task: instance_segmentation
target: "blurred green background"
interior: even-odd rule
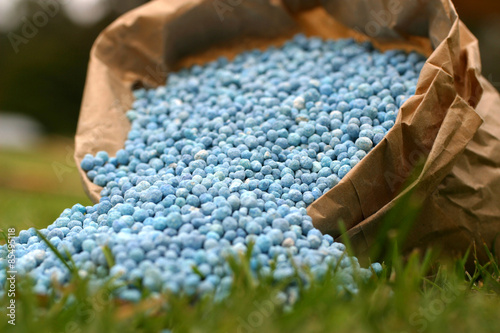
[[[43,227],[52,222],[63,209],[76,203],[91,204],[82,189],[73,159],[73,141],[84,84],[90,48],[97,35],[119,15],[148,1],[140,0],[0,0],[0,229],[15,225],[19,230],[32,226]],[[500,86],[500,45],[499,41],[500,23],[500,2],[493,0],[480,0],[476,1],[456,0],[457,9],[462,19],[479,40],[483,65],[483,73],[499,90]],[[41,13],[45,13],[46,21]]]
[[[16,226],[18,231],[32,226],[41,227],[47,226],[66,208],[78,203],[86,205],[91,203],[84,193],[73,159],[73,137],[76,127],[86,74],[90,49],[98,34],[119,15],[148,1],[146,0],[0,0],[0,229]]]

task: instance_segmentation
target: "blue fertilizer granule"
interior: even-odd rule
[[[394,124],[400,107],[415,91],[419,73],[425,61],[423,56],[398,50],[379,52],[369,43],[357,43],[351,39],[332,41],[298,35],[281,47],[249,51],[239,55],[232,61],[222,58],[202,66],[194,66],[169,75],[167,85],[155,89],[134,91],[135,101],[127,114],[132,124],[124,147],[112,158],[105,152],[85,156],[80,165],[91,181],[103,187],[99,204],[87,207],[78,204],[64,211],[56,221],[40,232],[62,253],[69,253],[79,269],[79,274],[100,282],[113,275],[126,286],[117,289],[117,297],[133,301],[140,300],[142,287],[154,292],[183,293],[197,295],[213,292],[219,299],[228,294],[232,283],[232,273],[226,257],[246,252],[249,244],[254,244],[250,262],[252,273],[271,276],[278,282],[295,275],[294,265],[307,285],[312,279],[324,277],[329,269],[336,266],[340,287],[356,293],[355,273],[367,278],[382,268],[378,263],[366,269],[359,266],[356,258],[345,256],[345,246],[314,228],[305,208],[331,189],[381,141]],[[70,273],[32,228],[19,233],[16,250],[18,274],[32,276],[37,294],[49,293],[52,279],[63,285],[69,281]],[[0,261],[0,285],[5,285],[7,260]],[[115,264],[109,269],[102,247],[110,248]],[[7,257],[7,246],[0,248],[2,259]],[[270,264],[274,260],[277,269],[272,270]]]

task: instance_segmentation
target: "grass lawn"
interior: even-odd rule
[[[23,151],[0,149],[0,229],[11,227],[16,227],[18,231],[31,227],[45,227],[56,219],[64,209],[73,206],[76,202],[87,206],[91,203],[83,191],[75,164],[72,159],[73,149],[73,144],[71,140],[64,138],[52,138],[42,143],[36,149]]]
[[[112,284],[95,289],[89,281],[74,274],[72,282],[66,287],[56,287],[53,295],[41,297],[33,294],[29,282],[18,276],[16,291],[16,326],[9,325],[7,315],[10,298],[0,299],[0,332],[243,332],[247,333],[284,332],[408,332],[500,332],[500,269],[495,259],[485,265],[476,264],[476,272],[465,273],[463,257],[444,262],[438,260],[430,253],[415,253],[404,261],[395,246],[385,257],[383,272],[366,283],[360,283],[360,291],[354,295],[336,287],[335,277],[328,277],[308,287],[301,286],[295,277],[288,282],[298,284],[299,294],[288,301],[295,301],[293,306],[283,305],[279,292],[284,285],[276,285],[266,278],[255,279],[249,276],[246,259],[234,267],[235,283],[232,292],[225,300],[215,301],[209,296],[201,299],[163,294],[150,295],[144,294],[144,300],[136,305],[110,299],[113,289]],[[41,228],[52,222],[63,209],[77,203],[90,204],[81,188],[80,181],[72,160],[72,142],[65,140],[52,140],[42,145],[35,152],[0,151],[0,230],[14,226],[19,230],[33,226]]]

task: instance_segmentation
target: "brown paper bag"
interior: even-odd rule
[[[124,115],[132,101],[131,89],[137,84],[152,87],[164,84],[168,71],[183,66],[212,60],[221,55],[230,57],[246,49],[279,45],[298,32],[329,38],[353,37],[360,40],[370,39],[380,49],[400,48],[418,50],[429,57],[421,72],[416,94],[403,105],[395,125],[381,142],[340,183],[307,209],[316,227],[335,236],[339,235],[338,221],[342,220],[347,227],[347,233],[359,254],[367,251],[373,244],[382,220],[402,195],[411,190],[426,196],[424,208],[404,246],[404,250],[439,245],[449,253],[462,253],[472,242],[492,244],[500,225],[500,153],[500,120],[495,116],[500,110],[500,96],[481,75],[478,44],[474,37],[460,21],[450,0],[432,0],[413,2],[394,0],[332,0],[316,1],[287,0],[283,2],[272,0],[156,0],[126,14],[113,23],[99,36],[92,49],[76,138],[75,158],[79,166],[85,154],[105,150],[112,154],[123,147],[130,125]],[[89,181],[80,168],[83,184],[92,200],[98,201],[100,188]],[[412,183],[407,180],[418,162],[425,161]]]

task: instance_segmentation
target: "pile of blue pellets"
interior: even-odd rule
[[[101,282],[113,275],[122,285],[117,291],[117,298],[138,302],[144,289],[154,293],[166,292],[199,295],[213,293],[219,298],[226,297],[231,287],[234,276],[227,259],[241,257],[253,243],[250,264],[253,274],[272,277],[277,283],[298,274],[306,284],[323,277],[334,267],[341,288],[357,292],[354,274],[368,278],[382,269],[378,263],[362,269],[355,257],[346,257],[345,246],[314,228],[305,208],[333,187],[381,141],[394,124],[401,105],[415,93],[417,80],[425,59],[422,55],[398,50],[379,52],[369,42],[358,43],[351,39],[332,41],[298,35],[281,47],[248,51],[229,61],[225,58],[170,74],[167,85],[151,90],[134,90],[135,100],[127,115],[132,124],[124,147],[112,158],[105,152],[85,156],[80,165],[93,183],[103,187],[99,204],[86,207],[78,204],[63,211],[53,224],[39,231],[62,253],[70,255],[82,275]],[[18,273],[31,276],[35,282],[35,292],[42,294],[50,292],[53,279],[62,284],[69,282],[70,272],[36,233],[34,229],[20,231],[16,252]],[[1,261],[0,284],[6,284],[6,259]],[[110,268],[103,247],[110,248],[115,264]],[[4,245],[0,250],[3,259],[8,253]]]

